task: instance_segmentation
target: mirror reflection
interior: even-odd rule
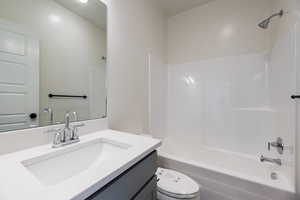
[[[106,7],[98,0],[0,0],[0,131],[6,131],[64,123],[65,112],[76,113],[78,119],[72,119],[79,121],[106,117]]]

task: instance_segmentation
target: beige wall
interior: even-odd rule
[[[168,19],[168,43],[167,47],[168,57],[168,63],[173,64],[191,62],[211,58],[229,56],[266,51],[269,47],[270,43],[269,30],[264,30],[257,28],[252,28],[257,26],[258,22],[270,14],[271,9],[270,4],[271,0],[228,0],[224,1],[220,0],[216,0],[202,6],[196,7],[188,11],[179,14]]]
[[[23,25],[37,35],[37,37],[40,41],[40,110],[49,106],[54,107],[55,121],[62,121],[64,113],[68,110],[77,111],[81,119],[89,119],[90,115],[96,117],[91,111],[96,106],[90,104],[89,100],[49,100],[48,96],[49,92],[56,93],[81,95],[85,94],[89,96],[91,91],[96,89],[91,87],[92,83],[99,83],[99,80],[90,80],[94,72],[99,73],[99,76],[105,77],[102,73],[104,72],[105,64],[100,58],[106,54],[106,33],[101,29],[93,25],[86,20],[61,6],[52,0],[0,0],[0,17],[13,22]],[[103,92],[102,98],[98,98],[98,102],[97,113],[104,113],[105,109],[105,86],[98,89]],[[48,116],[44,113],[40,111],[42,121],[46,120]]]
[[[164,54],[164,32],[165,26],[163,13],[156,0],[108,0],[108,56],[109,86],[108,95],[109,123],[111,128],[136,133],[146,133],[148,129],[148,75],[147,71],[148,63],[148,54],[151,54],[160,60],[163,60]]]

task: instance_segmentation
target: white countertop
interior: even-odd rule
[[[104,186],[157,148],[161,145],[161,141],[156,139],[121,132],[110,130],[104,130],[81,137],[80,143],[75,144],[60,148],[54,149],[52,148],[51,144],[41,146],[26,150],[0,156],[0,199],[3,200],[83,200]],[[82,172],[55,185],[45,186],[31,173],[26,168],[22,163],[23,161],[43,155],[51,153],[77,145],[91,141],[97,139],[105,139],[112,140],[123,143],[129,144],[130,148],[123,155],[112,159],[108,162],[93,166]]]

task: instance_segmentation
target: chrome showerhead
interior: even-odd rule
[[[260,23],[257,25],[261,28],[266,29],[268,28],[272,18],[276,17],[277,16],[282,17],[284,13],[284,12],[283,10],[279,10],[281,11],[272,15],[268,18],[264,20]]]
[[[265,20],[258,24],[259,27],[265,29],[267,29],[269,27],[270,19],[269,18]]]

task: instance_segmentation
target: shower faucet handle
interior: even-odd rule
[[[278,137],[276,141],[274,142],[268,142],[268,149],[270,152],[271,148],[272,147],[276,148],[279,154],[283,154],[284,148],[284,146],[282,138]]]

